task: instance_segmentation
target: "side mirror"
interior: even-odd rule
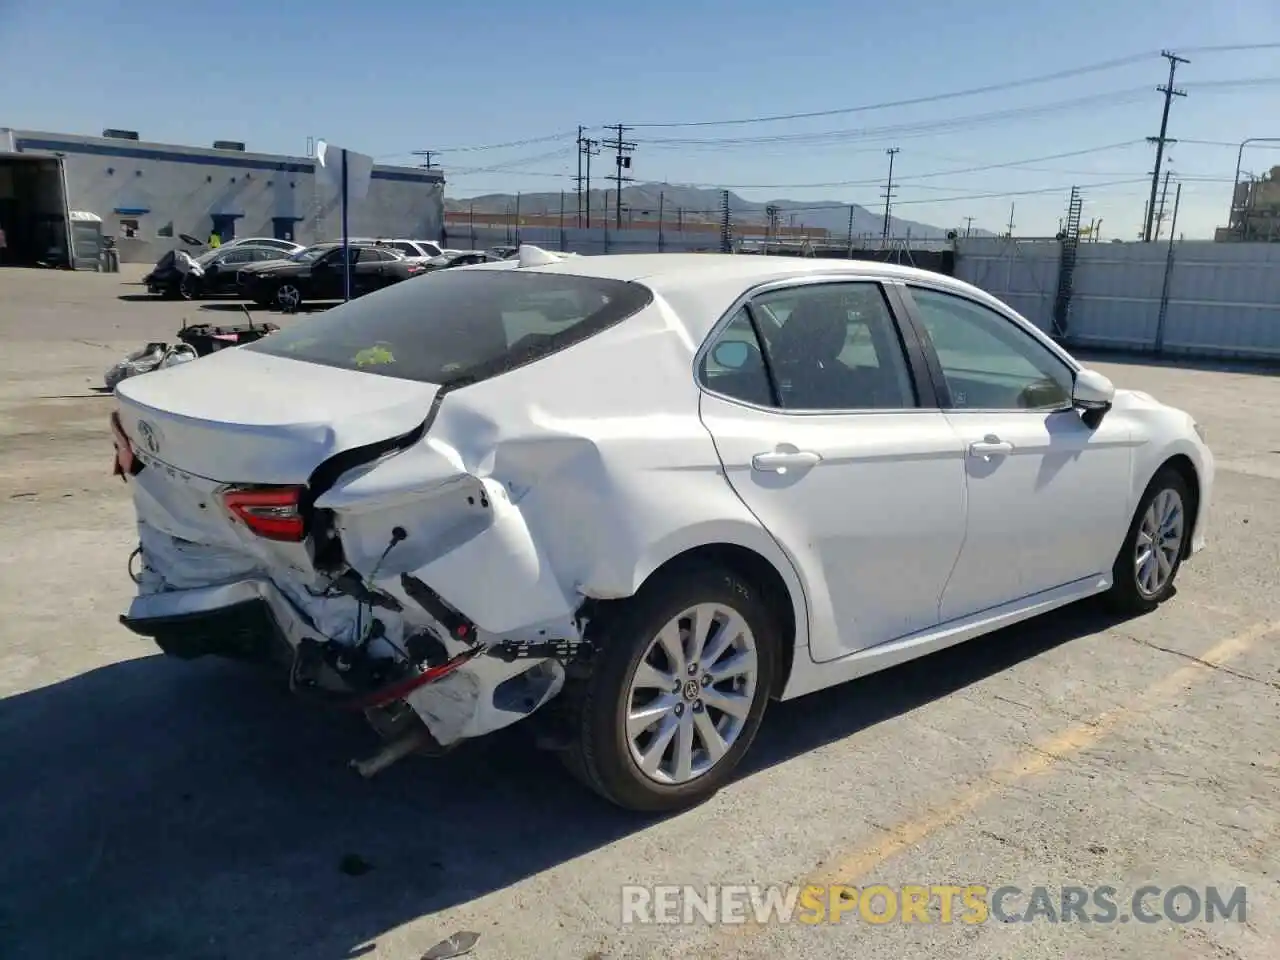
[[[750,352],[748,344],[742,341],[723,341],[715,345],[712,351],[712,359],[721,367],[734,370],[742,368],[747,362]]]
[[[1072,395],[1072,405],[1081,412],[1083,421],[1092,428],[1096,427],[1113,404],[1115,392],[1114,384],[1104,375],[1088,368],[1079,370],[1075,378]]]

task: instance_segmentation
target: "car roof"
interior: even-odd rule
[[[933,271],[873,261],[815,258],[772,257],[746,254],[685,253],[647,253],[566,257],[558,262],[527,266],[526,270],[641,282],[653,288],[683,286],[685,281],[726,281],[739,279],[751,286],[776,279],[831,273],[854,276],[894,277],[908,279],[939,276]]]
[[[520,267],[522,271],[583,276],[642,283],[659,293],[715,288],[731,289],[736,286],[744,290],[767,283],[818,275],[842,278],[892,279],[928,283],[970,293],[977,289],[936,271],[868,260],[781,257],[745,254],[698,253],[644,253],[588,256],[567,256],[554,262]],[[500,269],[500,264],[480,264],[477,269]],[[509,268],[512,261],[503,261]]]
[[[700,341],[729,306],[754,288],[776,281],[798,280],[809,276],[835,280],[894,280],[919,284],[959,294],[1006,312],[1013,308],[979,288],[936,271],[869,260],[799,258],[743,254],[697,253],[652,253],[581,256],[550,252],[522,247],[520,258],[465,267],[468,271],[505,270],[639,282],[669,301],[695,341]],[[523,265],[524,251],[530,250],[529,263]],[[1035,331],[1034,325],[1023,319],[1026,328]]]

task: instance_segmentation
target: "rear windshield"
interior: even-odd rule
[[[403,379],[441,384],[475,382],[540,359],[593,335],[638,312],[652,300],[649,288],[625,281],[558,274],[466,269],[440,271],[412,278],[330,310],[242,347],[246,350]]]

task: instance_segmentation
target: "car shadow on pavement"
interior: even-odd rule
[[[235,301],[203,302],[198,309],[202,311],[243,313],[247,310],[254,313],[281,313],[275,307],[266,307]],[[331,305],[327,303],[313,304],[304,302],[295,312],[305,314],[327,310]]]
[[[158,303],[165,302],[165,298],[158,294],[142,293],[143,294],[128,293],[116,295],[118,300],[126,302],[154,302]]]
[[[656,824],[613,808],[568,779],[553,755],[532,750],[531,736],[518,726],[433,760],[408,760],[365,782],[345,762],[374,750],[373,735],[358,717],[326,713],[300,704],[276,680],[230,663],[207,660],[187,663],[156,655],[125,661],[0,701],[0,837],[0,937],[6,958],[157,957],[304,956],[326,960],[359,956],[369,942],[398,926],[497,890]],[[741,776],[746,777],[928,703],[1064,643],[1116,623],[1088,602],[879,674],[771,708]]]

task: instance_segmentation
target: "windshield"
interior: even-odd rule
[[[316,259],[333,248],[328,245],[325,246],[316,246],[305,248],[288,256],[288,259],[297,262],[308,262]]]
[[[593,335],[635,314],[652,300],[649,289],[632,282],[558,274],[520,273],[502,270],[442,271],[425,275],[350,302],[241,348],[251,351],[398,378],[442,384],[482,380],[545,357]]]

